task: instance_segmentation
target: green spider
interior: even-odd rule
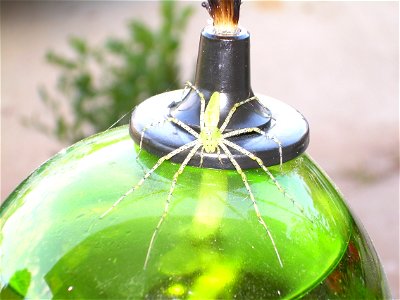
[[[200,114],[200,134],[186,124],[177,119],[172,117],[168,117],[161,121],[147,126],[141,132],[140,151],[142,148],[142,143],[145,131],[149,128],[165,122],[171,122],[182,128],[195,137],[195,140],[188,143],[176,149],[159,159],[155,165],[148,171],[140,181],[123,195],[106,211],[99,217],[102,218],[105,216],[126,197],[140,187],[151,174],[165,161],[170,159],[179,153],[191,149],[190,151],[174,175],[166,201],[163,213],[154,231],[150,241],[144,264],[144,269],[146,269],[154,243],[157,234],[168,213],[171,200],[179,176],[197,151],[200,149],[200,167],[202,165],[204,152],[209,153],[217,153],[219,160],[222,149],[239,174],[248,192],[254,208],[258,220],[265,230],[270,239],[280,265],[283,268],[283,264],[280,255],[273,237],[267,225],[261,215],[258,205],[252,192],[246,176],[242,169],[232,154],[228,147],[232,148],[253,160],[265,171],[280,191],[296,206],[304,213],[303,208],[298,206],[293,198],[289,197],[273,175],[264,164],[261,159],[242,147],[228,140],[228,138],[237,136],[248,133],[257,133],[263,135],[277,143],[279,147],[280,159],[280,164],[282,167],[282,147],[280,141],[275,137],[271,137],[259,128],[247,128],[239,129],[224,133],[227,126],[237,108],[251,101],[259,101],[259,99],[255,96],[239,102],[232,107],[220,128],[218,126],[220,115],[220,92],[214,92],[211,97],[207,106],[204,95],[191,83],[187,82],[185,88],[193,89],[198,95],[201,101]]]

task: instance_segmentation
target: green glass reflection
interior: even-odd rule
[[[130,138],[126,126],[86,139],[61,152],[40,167],[13,192],[1,208],[0,250],[1,254],[0,276],[2,289],[0,296],[14,298],[178,298],[200,299],[221,298],[276,298],[317,297],[354,299],[354,295],[379,299],[389,297],[386,282],[372,245],[354,222],[340,196],[326,177],[305,154],[284,164],[282,170],[278,166],[269,168],[279,182],[295,199],[295,206],[275,185],[261,169],[247,170],[246,173],[262,215],[272,234],[283,263],[281,268],[270,239],[259,222],[240,176],[234,171],[216,170],[187,167],[180,176],[172,200],[169,212],[157,236],[146,270],[144,264],[150,239],[162,214],[173,176],[180,165],[166,162],[137,190],[128,196],[104,219],[99,218],[119,197],[137,183],[156,162],[158,158],[143,151],[137,160],[138,148]]]

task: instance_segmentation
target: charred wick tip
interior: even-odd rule
[[[205,7],[212,18],[214,27],[216,34],[229,35],[235,35],[238,31],[238,25],[240,10],[241,0],[210,0],[202,2],[202,6]]]

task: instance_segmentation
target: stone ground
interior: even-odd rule
[[[241,23],[252,33],[252,84],[255,91],[280,99],[299,109],[308,119],[311,129],[311,142],[308,152],[323,167],[343,193],[349,205],[367,229],[382,261],[392,289],[393,296],[399,298],[399,96],[398,92],[399,38],[399,4],[395,2],[269,2],[244,2],[242,9]],[[73,35],[85,37],[93,44],[99,44],[109,35],[126,35],[125,24],[131,17],[140,18],[155,27],[158,23],[157,3],[151,1],[117,2],[77,1],[57,2],[1,2],[1,197],[2,201],[35,168],[65,146],[21,124],[22,117],[35,114],[48,121],[52,120],[38,98],[38,85],[54,86],[57,72],[45,63],[44,55],[48,48],[67,53],[66,36]],[[180,2],[196,7],[196,13],[190,23],[182,52],[183,80],[193,78],[199,34],[207,17],[198,2]]]

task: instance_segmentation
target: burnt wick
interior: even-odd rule
[[[236,35],[239,31],[238,26],[239,16],[240,10],[241,0],[209,0],[203,2],[201,6],[205,7],[213,20],[213,24],[214,30],[217,35]]]

